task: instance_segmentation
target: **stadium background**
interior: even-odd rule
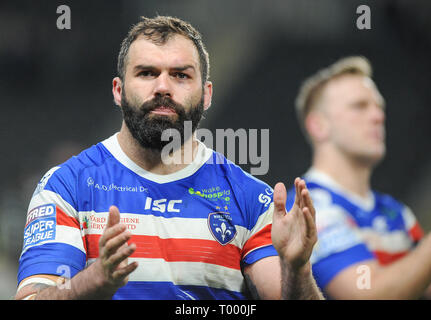
[[[431,156],[430,147],[431,127],[427,124],[431,118],[431,21],[429,17],[431,2],[424,0],[381,0],[377,1],[335,0],[330,1],[296,0],[264,1],[259,0],[223,1],[196,0],[178,1],[49,1],[1,1],[0,6],[0,91],[2,110],[0,121],[1,143],[0,166],[0,299],[9,299],[14,295],[17,264],[21,248],[27,205],[38,180],[51,167],[119,130],[122,115],[112,102],[111,81],[115,75],[116,59],[121,41],[131,24],[136,22],[139,16],[174,15],[189,21],[201,31],[210,54],[211,79],[214,84],[214,96],[212,106],[200,127],[211,129],[270,129],[269,172],[260,178],[272,185],[279,181],[290,184],[295,176],[302,174],[310,165],[310,151],[296,122],[293,104],[300,82],[316,70],[346,55],[360,54],[369,58],[374,68],[374,78],[387,103],[387,156],[374,172],[373,183],[375,189],[391,194],[411,206],[426,231],[431,231],[430,193],[431,189]],[[358,30],[356,26],[356,7],[366,3],[371,9],[371,30]],[[71,30],[58,30],[56,8],[63,4],[70,6],[72,21]]]

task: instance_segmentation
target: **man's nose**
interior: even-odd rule
[[[374,104],[372,108],[372,118],[374,122],[379,123],[384,123],[385,121],[385,114],[384,107],[380,105]]]
[[[160,95],[163,96],[167,96],[172,97],[173,93],[172,90],[172,86],[170,78],[168,74],[162,72],[156,79],[154,90],[154,96]]]

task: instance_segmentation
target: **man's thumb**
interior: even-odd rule
[[[120,214],[119,210],[116,206],[112,205],[109,209],[109,214],[108,218],[107,227],[111,227],[119,223],[120,221]]]
[[[280,182],[275,185],[274,190],[273,196],[274,206],[274,210],[275,214],[283,214],[283,216],[286,212],[286,207],[285,207],[287,199],[287,192],[285,187],[283,183]]]

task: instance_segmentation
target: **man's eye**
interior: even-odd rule
[[[189,77],[188,75],[184,73],[179,72],[175,74],[176,77],[182,79],[188,79]]]
[[[137,75],[145,77],[154,76],[154,72],[147,70],[148,71],[143,71],[139,72],[139,74]]]
[[[353,104],[353,107],[357,109],[365,109],[368,105],[368,103],[363,101],[364,102],[357,102]]]

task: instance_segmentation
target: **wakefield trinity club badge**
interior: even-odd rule
[[[214,212],[209,214],[208,219],[208,225],[211,232],[213,236],[221,245],[225,245],[231,242],[235,238],[237,231],[233,222],[230,214],[226,212]]]

